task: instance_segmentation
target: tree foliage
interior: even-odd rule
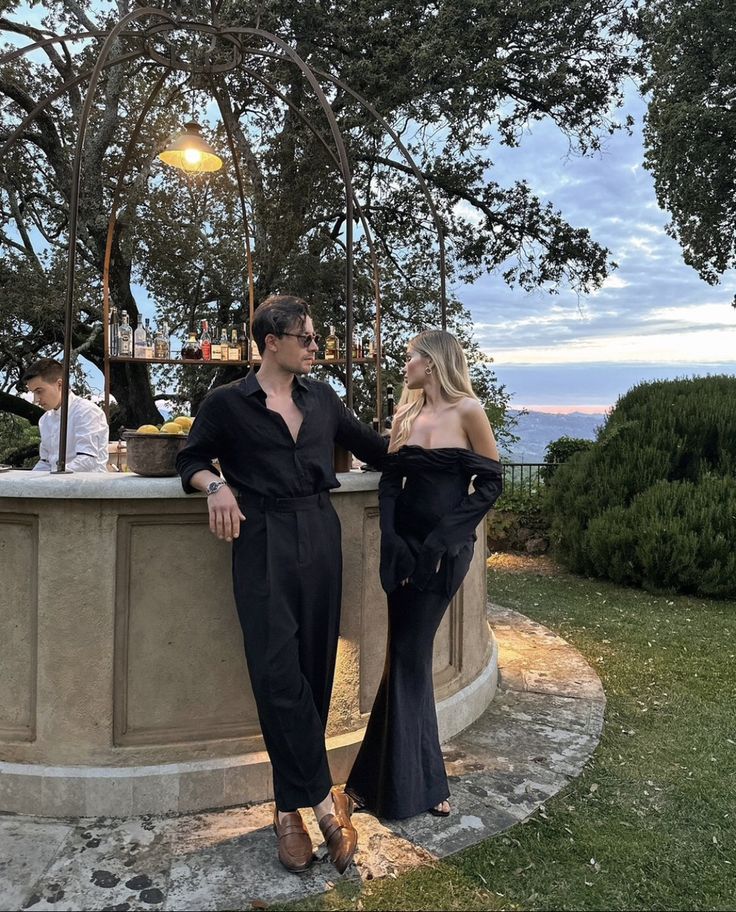
[[[707,282],[715,285],[726,270],[736,265],[736,47],[733,6],[720,0],[654,0],[646,6],[642,15],[642,37],[649,74],[643,88],[651,94],[644,135],[646,146],[645,165],[653,174],[658,204],[672,215],[667,232],[680,243],[685,261]]]
[[[552,203],[541,201],[523,176],[508,186],[493,180],[493,151],[501,144],[514,147],[532,122],[549,117],[581,153],[599,149],[602,136],[623,126],[610,115],[621,102],[622,81],[637,69],[627,0],[446,0],[425,5],[403,0],[336,0],[332,3],[232,0],[225,9],[230,24],[261,26],[293,45],[302,57],[364,95],[395,128],[416,159],[436,202],[448,243],[449,324],[470,351],[481,398],[504,413],[505,397],[473,342],[469,315],[462,303],[462,284],[498,270],[509,284],[525,289],[571,287],[584,293],[600,286],[610,268],[609,253],[581,226],[570,225]],[[296,69],[280,59],[251,57],[217,83],[243,165],[254,250],[257,301],[274,291],[293,291],[310,300],[318,327],[344,326],[345,198],[331,155],[302,119],[307,117],[326,138],[330,133],[315,99]],[[181,73],[171,75],[143,126],[120,197],[111,268],[111,297],[137,321],[136,284],[144,284],[156,302],[157,316],[182,332],[206,316],[212,324],[242,322],[247,314],[243,242],[232,168],[187,182],[156,163],[156,154],[192,111],[210,121],[211,87],[199,77],[185,84]],[[14,329],[2,334],[1,368],[7,390],[31,356],[59,352],[70,166],[84,83],[58,100],[32,125],[0,167],[2,281]],[[357,196],[374,236],[382,272],[383,329],[388,379],[398,383],[405,342],[416,330],[439,323],[437,245],[430,212],[418,184],[394,144],[347,92],[325,80],[324,85],[347,141]],[[107,70],[98,91],[85,152],[79,240],[80,268],[73,342],[76,353],[99,368],[102,363],[100,280],[109,210],[122,156],[141,107],[160,71],[135,61]],[[54,47],[0,69],[0,140],[51,89],[92,65],[100,40]],[[156,400],[144,366],[113,365],[111,382],[124,424],[158,419]],[[44,27],[59,32],[108,25],[128,11],[128,0],[87,5],[71,0],[45,2]],[[156,389],[198,402],[208,386],[234,379],[234,368],[157,371]],[[357,230],[355,317],[361,332],[374,321],[370,257],[364,234]],[[372,369],[357,366],[357,409],[369,418]],[[34,39],[36,31],[13,17],[13,2],[0,23],[6,34]],[[286,100],[275,99],[253,73],[275,84]],[[210,4],[189,2],[191,14],[205,18]],[[226,149],[224,132],[212,122],[212,142]],[[340,366],[322,369],[344,383]]]

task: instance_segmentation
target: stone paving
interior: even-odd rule
[[[331,865],[312,814],[304,815],[317,849],[317,862],[301,876],[287,874],[276,859],[271,803],[190,815],[60,820],[0,814],[0,910],[238,910],[298,899],[331,890],[339,876]],[[499,643],[499,688],[495,699],[479,720],[443,746],[452,792],[452,815],[444,820],[425,814],[403,822],[380,821],[365,813],[354,816],[360,839],[356,862],[343,877],[355,880],[395,876],[494,836],[524,819],[581,772],[596,747],[602,732],[605,698],[598,675],[565,640],[517,612],[491,605],[488,616]]]

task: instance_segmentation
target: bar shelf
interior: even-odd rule
[[[247,366],[252,364],[260,364],[261,360],[253,362],[249,360],[215,360],[171,358],[167,359],[131,357],[125,356],[108,356],[109,363],[163,364],[194,365],[208,365],[212,366],[235,365]],[[314,363],[322,365],[341,364],[347,364],[347,358],[329,359],[315,359]],[[352,358],[352,364],[373,364],[377,361],[375,357],[369,358]]]

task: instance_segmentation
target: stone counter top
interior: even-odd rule
[[[181,499],[192,496],[201,497],[205,495],[187,495],[183,491],[178,477],[153,478],[140,476],[133,473],[76,473],[64,475],[18,470],[0,473],[0,498],[55,499]],[[368,491],[377,489],[380,474],[376,472],[353,471],[336,475],[341,487],[334,490],[333,494]]]

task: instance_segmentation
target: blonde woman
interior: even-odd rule
[[[385,667],[364,739],[345,788],[359,806],[389,819],[403,819],[425,811],[440,817],[449,815],[449,789],[439,742],[432,678],[432,661],[434,636],[451,600],[461,584],[472,559],[476,527],[502,491],[502,476],[495,439],[486,415],[471,386],[466,358],[457,338],[442,330],[424,330],[410,341],[407,352],[404,390],[394,419],[389,450],[379,488],[381,519],[381,583],[388,596],[389,631]],[[473,478],[473,493],[467,493]]]

